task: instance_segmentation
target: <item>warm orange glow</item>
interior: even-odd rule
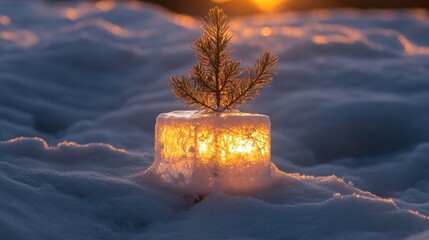
[[[273,12],[278,10],[278,7],[286,0],[253,0],[253,1],[259,9],[265,12]]]
[[[7,16],[0,16],[0,24],[3,25],[9,25],[11,22],[10,18]]]
[[[176,123],[164,125],[157,129],[160,142],[164,143],[161,153],[164,159],[176,159],[195,156],[200,162],[205,163],[215,161],[221,165],[233,165],[242,162],[246,163],[259,161],[262,159],[269,160],[270,140],[269,129],[264,128],[264,126],[250,123],[242,124],[233,124],[217,128],[209,122],[205,124],[203,123],[196,124],[192,121],[186,122],[180,121]]]
[[[69,148],[78,148],[85,149],[85,148],[89,149],[98,147],[102,148],[106,148],[112,151],[120,152],[123,153],[127,153],[126,149],[116,148],[109,144],[99,143],[80,144],[75,142],[67,141],[60,142],[55,146],[49,146],[49,145],[44,139],[37,137],[18,137],[5,141],[5,143],[17,143],[21,142],[23,143],[27,141],[32,142],[38,142],[44,150],[49,150],[53,151],[62,150]]]
[[[427,220],[429,220],[429,216],[421,214],[420,212],[413,210],[408,210],[409,213],[420,218]]]
[[[65,10],[65,17],[70,20],[74,21],[74,20],[78,19],[79,16],[77,10],[73,8],[69,8]]]
[[[98,23],[105,29],[115,35],[123,37],[131,37],[132,35],[133,34],[129,31],[119,26],[106,21],[101,20],[96,23]]]
[[[96,3],[96,7],[101,11],[108,11],[115,7],[115,2],[110,0],[101,0],[103,1],[99,1]]]
[[[330,35],[326,36],[322,35],[316,35],[312,37],[312,41],[317,44],[339,43],[347,44],[351,44],[355,42],[355,40],[347,36],[337,34],[335,35]]]
[[[11,41],[16,37],[15,35],[9,32],[0,32],[0,38]]]
[[[196,20],[192,17],[188,15],[181,14],[177,14],[174,19],[177,24],[182,26],[186,28],[193,28],[197,24]]]
[[[134,9],[138,9],[142,8],[143,4],[138,0],[132,0],[128,2],[128,6],[129,6]]]
[[[255,34],[255,31],[251,28],[247,27],[242,30],[242,35],[245,37],[250,37]]]
[[[219,4],[229,2],[233,0],[210,0],[213,2]]]
[[[424,55],[429,55],[429,47],[424,46],[420,46],[416,45],[413,43],[403,35],[399,35],[398,40],[399,38],[399,40],[403,46],[404,50],[406,54],[411,56]]]
[[[155,141],[155,158],[154,169],[164,181],[185,186],[193,182],[216,181],[213,179],[195,179],[196,175],[209,176],[222,176],[227,183],[228,187],[237,187],[258,184],[258,174],[265,174],[271,163],[270,156],[270,125],[268,116],[254,114],[234,113],[223,113],[218,115],[208,114],[199,114],[195,116],[173,118],[169,115],[161,115],[157,118]],[[214,183],[207,183],[206,186],[210,186]]]
[[[303,36],[304,34],[304,30],[300,28],[292,27],[282,27],[280,30],[281,34],[285,35],[286,36],[294,37],[298,38]]]
[[[260,32],[262,36],[267,37],[271,35],[272,33],[272,32],[271,28],[267,27],[263,27]]]
[[[413,14],[415,17],[417,19],[421,21],[426,21],[429,16],[428,12],[424,9],[415,9]]]
[[[32,32],[24,30],[12,32],[4,31],[0,31],[0,39],[2,39],[13,42],[18,45],[19,45],[23,47],[28,47],[33,45],[38,42],[38,38]]]

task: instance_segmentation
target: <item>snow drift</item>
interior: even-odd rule
[[[280,68],[271,88],[264,90],[262,96],[242,111],[269,114],[272,124],[272,158],[279,170],[272,175],[273,185],[263,191],[250,191],[231,194],[213,192],[197,204],[187,193],[171,191],[144,172],[152,163],[155,119],[160,113],[182,108],[166,87],[169,76],[186,73],[194,61],[190,43],[199,32],[198,21],[187,16],[176,15],[150,5],[133,3],[120,5],[97,5],[90,3],[50,5],[37,1],[7,1],[0,2],[0,203],[0,234],[7,239],[188,239],[192,238],[301,239],[425,239],[429,225],[429,117],[427,113],[429,105],[429,18],[423,10],[397,11],[318,11],[237,18],[230,23],[234,34],[235,56],[248,66],[262,49],[268,48],[280,56]]]

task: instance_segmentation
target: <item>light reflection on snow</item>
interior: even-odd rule
[[[333,194],[333,197],[338,199],[342,199],[346,197],[350,197],[350,196],[355,198],[362,199],[370,201],[381,202],[388,204],[394,207],[399,209],[399,208],[395,201],[391,198],[382,198],[373,194],[372,193],[363,191],[363,193],[366,193],[367,195],[360,194],[358,193],[354,193],[350,195],[344,195],[338,192]]]
[[[413,43],[403,35],[402,34],[398,36],[399,41],[401,42],[404,48],[405,53],[408,55],[412,56],[425,55],[429,55],[429,47],[423,46],[418,46]]]
[[[134,31],[126,29],[118,25],[112,23],[103,19],[95,19],[93,20],[85,21],[81,21],[69,27],[60,29],[61,33],[65,33],[77,31],[89,26],[95,26],[108,32],[116,36],[116,37],[127,38],[146,38],[152,35],[154,31],[150,30]]]
[[[281,27],[280,29],[280,33],[283,35],[291,37],[299,38],[303,36],[304,34],[304,30],[302,28],[294,27]]]
[[[100,20],[96,22],[105,29],[115,35],[126,38],[133,37],[134,35],[132,32],[127,30],[123,28],[118,25],[116,25],[107,21],[101,20]]]
[[[414,17],[419,20],[422,21],[428,21],[428,15],[429,17],[427,10],[421,9],[416,9],[414,12]]]
[[[414,215],[418,217],[429,221],[429,216],[421,214],[420,212],[413,210],[408,210],[409,213]]]
[[[72,8],[69,8],[64,11],[64,16],[68,19],[72,21],[77,20],[79,17],[79,15],[76,9]]]
[[[244,37],[250,37],[254,35],[255,33],[255,32],[252,28],[248,27],[247,27],[243,29],[241,33]]]
[[[352,44],[354,41],[346,36],[338,35],[331,35],[327,36],[319,35],[315,35],[312,37],[312,41],[317,44],[322,44],[337,43]]]
[[[312,17],[316,19],[323,20],[328,18],[332,16],[331,13],[331,11],[327,9],[315,9],[317,10],[313,10],[310,12]]]
[[[9,25],[11,22],[11,20],[8,16],[0,15],[0,24],[3,25]]]
[[[180,25],[186,28],[193,28],[197,26],[198,22],[192,17],[188,15],[181,14],[177,14],[174,18],[175,22],[179,25]]]
[[[392,206],[397,209],[404,209],[400,207],[399,207],[395,201],[391,198],[383,198],[366,191],[361,191],[365,194],[354,193],[351,195],[342,195],[342,194],[338,192],[333,194],[333,197],[339,199],[347,198],[351,196],[352,197],[369,201],[386,203]],[[418,211],[413,210],[409,209],[405,209],[407,212],[417,217],[425,220],[429,220],[429,216],[422,214]]]
[[[116,2],[111,0],[100,0],[102,1],[97,1],[95,5],[96,5],[97,8],[101,11],[108,11],[114,8],[116,4]]]
[[[272,29],[269,27],[263,27],[260,31],[260,32],[262,36],[267,37],[271,35],[272,33]]]
[[[19,137],[15,138],[5,141],[5,143],[19,143],[28,140],[33,140],[42,144],[45,149],[49,149],[50,147],[44,139],[39,137],[30,137],[32,138],[26,137]]]
[[[429,53],[429,45],[422,30],[429,24],[426,10],[418,9],[412,11],[385,13],[378,17],[378,11],[369,12],[356,10],[322,11],[305,14],[294,12],[234,19],[230,26],[239,45],[237,56],[245,61],[246,53],[257,54],[259,45],[281,44],[278,54],[288,58],[281,67],[275,87],[268,90],[274,101],[270,104],[271,99],[253,106],[258,111],[267,111],[276,119],[274,138],[277,145],[274,153],[283,169],[288,170],[291,161],[309,160],[316,168],[298,167],[290,171],[303,172],[309,175],[285,174],[290,181],[279,182],[279,187],[287,190],[284,198],[303,197],[312,199],[326,209],[325,201],[341,208],[336,201],[344,201],[347,211],[356,206],[371,211],[369,217],[380,219],[380,224],[399,224],[393,227],[386,227],[382,233],[396,231],[406,235],[429,222],[425,185],[428,178],[421,173],[426,166],[427,144],[423,142],[417,149],[404,152],[405,157],[395,154],[393,160],[375,157],[378,162],[373,165],[362,163],[362,168],[354,168],[354,164],[341,166],[329,160],[324,164],[304,155],[318,146],[306,146],[301,150],[288,139],[296,137],[295,131],[301,131],[317,141],[324,147],[334,145],[329,151],[338,152],[342,147],[340,141],[333,140],[340,134],[331,131],[327,134],[311,135],[315,131],[324,129],[320,121],[332,120],[335,125],[346,124],[341,134],[354,134],[347,124],[354,124],[353,119],[332,119],[335,114],[347,115],[344,109],[330,112],[332,105],[357,110],[364,116],[385,116],[365,110],[365,106],[387,103],[395,109],[395,116],[409,116],[410,121],[424,121],[424,113],[414,114],[413,109],[422,110],[426,101],[426,77],[429,69],[425,60]],[[42,134],[33,126],[39,105],[60,95],[74,100],[68,104],[56,103],[62,111],[80,114],[93,111],[91,100],[94,94],[100,99],[106,99],[107,104],[117,103],[118,99],[131,98],[123,107],[108,107],[97,113],[103,121],[76,117],[59,137],[49,135],[49,142],[70,139],[76,142],[63,142],[49,146],[42,138],[16,138],[0,143],[1,149],[18,149],[7,158],[2,158],[1,172],[8,178],[55,167],[43,159],[44,153],[53,154],[55,158],[86,161],[86,158],[75,158],[77,152],[101,160],[94,167],[94,172],[108,175],[114,180],[122,177],[107,166],[117,158],[113,152],[123,152],[128,156],[132,152],[99,143],[81,145],[77,143],[104,140],[115,145],[151,149],[147,139],[154,135],[141,126],[147,124],[145,118],[153,118],[154,109],[161,105],[174,104],[163,84],[173,72],[181,72],[194,61],[191,57],[180,66],[176,65],[183,57],[175,51],[190,42],[200,25],[198,19],[191,19],[163,11],[149,10],[146,4],[134,1],[126,5],[116,1],[113,7],[93,2],[89,4],[66,4],[56,8],[47,8],[46,16],[37,16],[38,23],[23,25],[21,18],[28,20],[33,18],[16,17],[13,13],[0,16],[0,41],[4,54],[2,67],[5,71],[4,78],[11,83],[3,85],[4,92],[16,92],[15,96],[29,109],[20,109],[11,105],[14,114],[9,114],[8,105],[2,119],[2,135],[5,139],[22,135],[32,136]],[[57,74],[68,68],[96,69],[91,61],[79,61],[80,53],[69,54],[76,49],[81,49],[89,59],[97,59],[103,67],[99,72],[69,72],[75,79],[73,88],[70,81],[61,81]],[[86,82],[96,85],[101,78],[106,85],[122,81],[118,88],[127,93],[119,97],[84,88]],[[128,64],[128,49],[124,50],[123,46],[139,48],[141,43],[149,45],[156,54],[133,55],[138,64]],[[146,169],[149,163],[130,166],[121,162],[119,166],[128,169],[120,173],[129,174],[129,168],[137,171]],[[118,72],[111,78],[93,77],[104,71],[106,65]],[[325,175],[336,174],[354,182],[361,188],[370,190],[378,195],[362,191],[338,177]],[[282,201],[279,193],[273,199],[286,207],[299,208],[299,204]],[[249,150],[245,142],[238,142],[238,147],[230,150],[246,154]],[[133,211],[128,199],[112,207]],[[278,206],[267,204],[268,200],[261,198],[264,202],[257,205],[269,207],[257,209],[263,213]],[[359,221],[343,222],[351,230],[368,228],[359,226]],[[136,21],[115,20],[126,10]],[[246,206],[250,197],[233,196],[240,206]],[[48,95],[43,99],[33,99],[26,95],[27,88],[39,96]],[[19,165],[22,160],[41,165],[39,169]],[[281,120],[302,121],[294,130]],[[75,21],[67,21],[67,9],[74,9]],[[302,221],[303,228],[307,228],[311,223],[300,217],[296,210],[296,220]],[[197,207],[205,213],[211,205],[209,200]],[[260,31],[264,26],[271,30],[270,38],[265,38]],[[56,108],[46,105],[46,115],[58,112]],[[35,47],[27,51],[7,51],[19,47]],[[40,178],[38,184],[55,184],[47,178]],[[97,48],[88,47],[87,41],[97,39]],[[100,149],[108,150],[107,160],[98,154]],[[408,172],[415,172],[420,181],[416,184]],[[327,198],[313,198],[307,194],[326,194]],[[15,67],[26,71],[16,71],[13,67],[15,61],[26,65]],[[372,125],[380,122],[370,120],[357,123]],[[394,129],[383,124],[377,124],[377,129]],[[154,17],[147,21],[140,21],[140,15]],[[377,206],[385,207],[392,215],[386,215]],[[56,201],[45,197],[48,204],[55,207]],[[150,82],[150,91],[138,86]],[[331,117],[303,121],[326,114]],[[47,55],[56,57],[37,62],[31,59],[44,59]],[[106,187],[92,187],[91,190],[111,190]],[[155,36],[153,41],[141,41],[147,36]],[[21,200],[10,193],[8,197],[17,202]],[[380,178],[388,181],[393,187],[379,182]],[[400,128],[411,133],[413,128],[405,126]],[[168,56],[173,64],[168,65],[163,62]],[[312,187],[306,193],[302,188],[307,184]],[[335,58],[319,50],[326,48]],[[153,33],[167,29],[160,37]],[[142,77],[142,83],[128,80]],[[361,158],[355,157],[349,163],[357,163]],[[162,51],[167,44],[172,53]],[[374,146],[390,146],[383,143],[373,143]],[[327,220],[329,225],[336,225],[337,221]],[[88,170],[73,165],[79,172]],[[100,59],[100,52],[106,53],[106,58]],[[262,193],[276,195],[277,190]],[[147,221],[151,223],[159,221],[159,217]],[[399,230],[401,220],[407,226]],[[129,181],[146,189],[140,182]],[[201,150],[208,149],[202,140]],[[16,163],[18,168],[5,170]],[[87,174],[74,175],[78,180]],[[115,64],[118,60],[126,59],[125,63]],[[80,38],[85,33],[91,40]],[[308,101],[321,101],[319,106]],[[369,133],[377,135],[382,133],[377,130]],[[92,221],[95,215],[84,217]],[[80,190],[79,184],[69,183]],[[182,52],[191,56],[189,49]],[[64,179],[57,178],[65,187]],[[367,135],[360,138],[371,141]],[[401,110],[402,103],[408,111]],[[147,115],[137,115],[144,110]],[[106,61],[111,55],[114,61]],[[157,91],[163,94],[153,97]],[[54,188],[48,194],[57,193]],[[104,198],[109,202],[111,194]],[[230,201],[229,196],[220,199]],[[29,227],[18,220],[19,225]],[[267,227],[261,221],[258,226]],[[381,113],[387,109],[380,106]],[[298,202],[307,203],[307,198]],[[155,100],[146,102],[142,98]],[[289,151],[299,151],[290,155]],[[10,186],[18,189],[18,184]],[[101,197],[98,191],[94,196]],[[323,62],[323,69],[318,69]]]
[[[23,30],[13,32],[7,31],[0,31],[0,40],[4,40],[12,42],[17,45],[21,47],[29,47],[37,43],[38,42],[38,38],[36,35],[29,31]]]
[[[319,45],[327,45],[332,43],[349,45],[360,42],[379,49],[385,48],[384,47],[367,39],[365,32],[343,25],[328,24],[320,23],[311,23],[300,27],[294,26],[284,25],[285,22],[293,22],[297,20],[297,13],[291,12],[268,15],[261,14],[250,17],[250,22],[239,19],[232,20],[230,24],[231,30],[235,35],[232,41],[237,42],[242,38],[251,39],[255,38],[255,42],[258,42],[257,37],[262,37],[281,36],[293,38],[307,38],[313,43]],[[77,21],[83,16],[87,15],[95,11],[109,11],[119,6],[117,1],[107,0],[102,0],[94,3],[83,3],[79,4],[74,7],[63,8],[63,16],[72,21]],[[119,37],[127,38],[142,37],[148,37],[148,31],[139,32],[128,30],[117,24],[101,19],[96,24],[113,34]],[[402,44],[404,54],[411,56],[429,55],[429,47],[424,46],[420,46],[414,43],[404,35],[397,34],[398,41]],[[196,29],[199,25],[198,20],[188,15],[180,14],[176,14],[171,18],[174,23],[188,29]],[[325,9],[319,9],[308,12],[310,16],[315,19],[322,20],[329,19],[332,15],[332,11]],[[427,12],[422,9],[417,9],[409,12],[411,15],[422,21],[427,21]],[[137,10],[145,7],[145,5],[137,1],[131,1],[120,5],[127,6],[132,9]],[[7,33],[3,33],[1,37],[6,40],[13,40],[21,45],[30,46],[30,43],[23,44],[23,41],[17,41],[15,37]],[[354,10],[346,10],[348,16],[352,18],[356,18],[360,17],[361,12]],[[390,19],[392,13],[388,11],[379,11],[380,16],[384,19]],[[0,16],[0,24],[5,25],[10,24],[10,18],[6,16]],[[378,31],[369,28],[368,32]],[[383,35],[386,30],[380,30]]]
[[[3,143],[12,144],[18,144],[26,142],[37,142],[41,144],[45,150],[59,150],[65,148],[87,148],[100,147],[110,149],[108,150],[124,153],[128,152],[124,149],[118,148],[116,148],[109,144],[101,143],[100,143],[78,144],[78,143],[70,141],[66,141],[60,142],[55,146],[50,146],[43,138],[37,137],[18,137],[6,141]]]

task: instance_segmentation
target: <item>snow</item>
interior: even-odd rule
[[[20,1],[6,0],[0,3],[0,82],[0,235],[6,239],[221,239],[427,239],[429,226],[429,117],[427,113],[429,105],[429,18],[424,10],[392,11],[322,10],[236,18],[231,24],[234,35],[235,57],[242,60],[243,66],[248,66],[264,48],[279,54],[280,64],[272,87],[264,90],[259,98],[240,111],[270,115],[272,134],[272,160],[279,169],[272,174],[273,184],[263,190],[229,193],[214,191],[196,204],[195,197],[166,187],[146,171],[154,161],[154,129],[156,117],[161,113],[185,108],[177,102],[166,86],[171,75],[185,74],[194,62],[190,43],[200,32],[198,21],[148,5],[135,3],[98,8],[92,3],[64,3],[60,5],[49,5],[39,1]],[[271,28],[271,35],[265,38],[260,33],[265,26]]]

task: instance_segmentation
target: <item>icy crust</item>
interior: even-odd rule
[[[167,113],[163,113],[158,116],[156,121],[162,121],[165,119],[171,120],[172,119],[202,119],[207,118],[220,117],[224,119],[227,119],[236,121],[243,118],[241,117],[246,117],[246,122],[251,116],[255,121],[259,120],[263,123],[269,122],[269,116],[265,115],[253,113],[245,113],[237,111],[230,112],[216,113],[202,113],[196,110],[177,110],[179,111],[174,111]]]
[[[157,118],[155,134],[155,158],[153,169],[163,182],[195,191],[204,192],[214,188],[223,190],[256,188],[269,184],[272,168],[271,159],[270,122],[269,117],[264,115],[236,112],[216,114],[200,114],[195,111],[176,111],[168,113],[163,113]]]

